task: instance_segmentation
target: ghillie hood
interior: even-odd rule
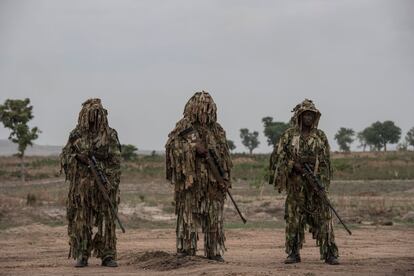
[[[294,113],[291,119],[291,124],[293,127],[297,127],[300,129],[302,129],[301,115],[306,111],[310,111],[314,113],[315,115],[315,119],[312,128],[317,128],[321,115],[320,111],[316,108],[312,100],[306,99],[303,102],[295,106],[295,108],[291,111]]]
[[[109,138],[111,131],[108,124],[107,115],[108,113],[106,109],[104,109],[99,98],[93,98],[87,100],[82,104],[82,108],[79,114],[77,128],[81,133],[86,133],[91,134],[93,138],[99,140],[98,143],[104,145],[109,143]]]
[[[201,92],[197,92],[190,98],[185,107],[183,115],[192,123],[198,123],[204,125],[209,124],[216,123],[217,119],[217,108],[211,96],[208,92],[203,91]]]

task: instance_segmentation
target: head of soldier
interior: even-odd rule
[[[101,100],[97,98],[92,98],[94,99],[89,99],[82,104],[82,108],[79,114],[78,121],[78,125],[82,130],[87,131],[93,133],[98,133],[104,131],[108,127],[107,114],[107,110],[103,108],[102,103],[101,105]]]
[[[313,126],[315,118],[315,113],[312,111],[307,110],[302,113],[301,116],[302,125],[308,128],[311,128]]]
[[[211,96],[208,92],[203,91],[201,92],[197,92],[190,98],[185,107],[184,112],[184,117],[187,117],[193,124],[208,125],[217,122],[217,108]]]
[[[291,111],[295,113],[294,114],[291,120],[291,123],[301,129],[305,128],[309,129],[313,128],[317,128],[321,114],[312,101],[312,100],[305,99],[302,103],[299,104]]]

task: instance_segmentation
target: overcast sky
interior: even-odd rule
[[[414,123],[414,1],[348,0],[301,1],[249,0],[162,1],[158,0],[72,0],[68,1],[48,0],[0,0],[0,103],[9,98],[31,98],[35,118],[31,123],[43,131],[36,143],[59,145],[66,143],[69,131],[75,126],[82,101],[90,97],[100,97],[108,110],[110,126],[118,130],[121,142],[133,144],[142,149],[163,150],[167,135],[181,116],[186,101],[196,91],[205,90],[211,93],[219,109],[219,121],[227,131],[228,138],[236,141],[237,151],[245,150],[240,143],[239,129],[246,127],[260,132],[261,142],[258,152],[270,152],[263,134],[262,117],[271,116],[282,121],[289,121],[293,107],[305,98],[312,98],[322,113],[320,128],[326,131],[333,149],[338,149],[333,138],[339,127],[351,127],[358,132],[375,121],[392,120],[403,129],[403,136]],[[0,139],[7,139],[9,131],[0,126]]]

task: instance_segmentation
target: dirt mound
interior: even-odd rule
[[[163,251],[148,251],[130,255],[131,256],[126,257],[130,260],[126,263],[129,265],[136,265],[142,269],[151,270],[164,271],[203,264],[213,262],[204,257],[198,256],[193,256],[179,257],[175,254],[170,253]]]

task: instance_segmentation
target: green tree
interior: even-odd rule
[[[410,129],[406,135],[405,138],[407,144],[414,147],[414,127]]]
[[[236,148],[235,143],[231,140],[227,140],[228,148],[229,146],[230,151],[232,151]]]
[[[9,140],[18,145],[18,151],[17,155],[21,161],[21,175],[22,181],[25,181],[25,175],[24,156],[27,146],[32,146],[33,141],[37,139],[40,132],[41,132],[37,127],[29,128],[28,123],[33,117],[32,112],[33,106],[29,105],[31,100],[27,98],[23,100],[17,99],[7,99],[2,106],[0,104],[0,120],[3,124],[5,128],[9,128],[11,132],[8,138]]]
[[[372,124],[371,126],[367,127],[361,132],[360,132],[363,137],[363,139],[365,142],[364,146],[369,146],[371,151],[374,150],[381,150],[382,146],[380,136]]]
[[[357,133],[357,138],[359,141],[360,145],[357,147],[362,148],[363,148],[363,152],[365,152],[366,151],[367,143],[365,136],[364,131],[362,131]]]
[[[126,161],[129,161],[134,159],[138,156],[136,152],[139,149],[133,145],[129,144],[124,144],[120,147],[122,148],[121,154],[122,158]]]
[[[266,138],[267,136],[267,142],[269,146],[276,144],[283,132],[289,128],[289,123],[279,122],[274,122],[272,117],[263,117],[262,120],[264,127],[264,134]]]
[[[336,134],[334,138],[337,142],[339,146],[340,150],[344,151],[345,152],[350,152],[350,145],[354,140],[355,131],[353,130],[354,129],[341,127]]]
[[[253,150],[258,147],[258,146],[260,143],[258,139],[258,137],[259,133],[257,131],[251,132],[246,128],[242,128],[244,129],[240,129],[240,137],[242,140],[242,144],[247,148],[248,148],[250,154],[252,154]]]
[[[393,121],[387,121],[381,122],[377,121],[363,131],[368,145],[371,145],[374,149],[379,150],[384,149],[385,152],[387,149],[387,144],[389,143],[393,144],[397,143],[400,139],[401,135],[401,128],[395,125]]]

